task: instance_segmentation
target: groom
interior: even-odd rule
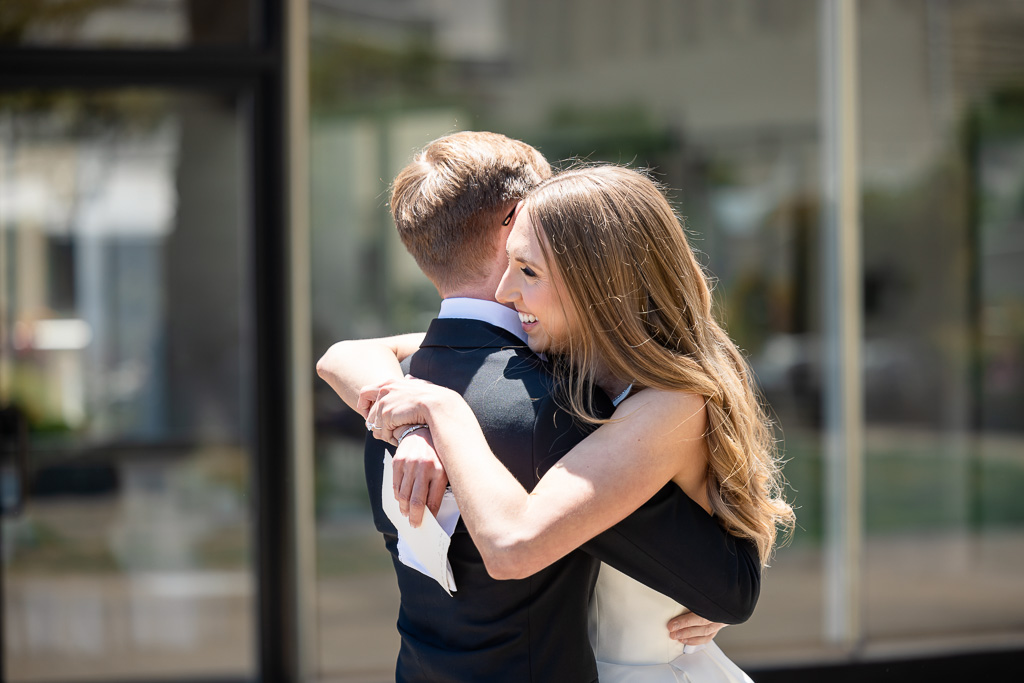
[[[396,667],[396,681],[467,682],[479,681],[593,683],[598,676],[587,632],[587,609],[601,560],[715,622],[738,623],[748,619],[760,592],[760,566],[754,544],[731,536],[671,482],[639,510],[572,553],[525,580],[492,579],[461,520],[453,533],[448,556],[458,590],[450,596],[432,579],[406,566],[398,559],[397,534],[381,508],[383,442],[368,438],[365,454],[366,477],[375,523],[392,555],[402,597],[398,623],[402,644]],[[552,171],[543,156],[527,144],[492,133],[462,132],[432,142],[395,178],[390,209],[403,242],[442,297],[441,309],[419,349],[402,366],[415,376],[460,391],[474,411],[495,454],[529,491],[543,473],[587,433],[560,410],[551,397],[551,380],[541,362],[528,350],[517,312],[494,301],[493,295],[507,264],[505,245],[518,200]],[[318,364],[318,373],[343,396],[342,381],[329,350]],[[712,636],[721,625],[690,616],[686,624],[697,624]],[[430,437],[425,429],[410,434],[405,441]]]

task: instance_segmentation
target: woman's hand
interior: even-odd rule
[[[358,410],[356,404],[359,388],[373,382],[380,382],[401,377],[403,373],[399,362],[416,351],[423,339],[424,334],[412,334],[376,339],[350,340],[339,342],[331,346],[319,360],[316,367],[318,375],[329,384],[348,406]],[[366,417],[365,411],[359,411],[362,416]]]
[[[464,402],[461,396],[452,390],[421,380],[408,377],[400,380],[391,380],[380,385],[367,387],[361,391],[358,401],[359,407],[369,405],[366,422],[367,429],[372,432],[375,438],[396,445],[401,434],[408,426],[419,424],[430,425],[432,408],[452,402]]]
[[[422,428],[407,435],[400,443],[393,459],[393,474],[394,494],[402,514],[407,517],[411,526],[415,528],[420,527],[425,506],[436,518],[448,483],[447,475],[437,455],[428,429]]]
[[[353,408],[365,419],[367,429],[372,431],[371,422],[369,418],[369,413],[379,396],[382,385],[379,383],[366,386],[359,390],[354,407]]]
[[[447,474],[433,446],[433,441],[428,428],[416,428],[412,425],[429,425],[430,406],[447,401],[464,401],[457,393],[442,387],[407,376],[404,380],[393,380],[380,385],[366,387],[360,392],[357,409],[367,417],[367,427],[377,439],[398,445],[393,464],[394,493],[401,512],[414,528],[420,526],[425,506],[436,517],[448,483]]]

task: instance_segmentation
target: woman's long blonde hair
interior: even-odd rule
[[[707,491],[715,515],[730,533],[754,540],[763,566],[768,564],[779,529],[790,530],[794,522],[793,510],[783,497],[781,467],[773,426],[763,407],[747,362],[714,317],[711,289],[707,277],[689,245],[683,227],[658,185],[644,174],[621,166],[601,165],[568,170],[538,185],[524,203],[549,262],[554,264],[578,324],[556,363],[566,381],[564,398],[571,413],[590,423],[605,422],[594,415],[591,391],[600,368],[619,379],[642,387],[691,392],[705,397],[708,425],[706,436],[709,464]]]

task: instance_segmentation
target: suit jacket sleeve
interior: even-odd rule
[[[749,620],[759,596],[761,573],[756,547],[751,541],[733,536],[674,484],[668,484],[647,503],[624,520],[582,546],[583,550],[657,591],[670,597],[699,615],[713,621],[734,624]]]
[[[582,550],[712,621],[734,624],[748,620],[759,598],[761,571],[757,550],[751,541],[733,536],[671,481],[649,501],[621,522],[584,544]],[[553,399],[542,400],[535,430],[535,459],[538,478],[592,429],[579,424],[558,409]]]

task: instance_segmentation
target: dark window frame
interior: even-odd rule
[[[251,294],[255,352],[251,370],[256,374],[255,393],[248,408],[252,417],[252,515],[256,539],[252,566],[256,574],[255,679],[270,681],[290,681],[300,669],[295,644],[296,577],[293,569],[294,511],[289,472],[289,376],[287,184],[288,136],[285,129],[287,104],[285,38],[287,30],[285,3],[254,0],[250,19],[255,22],[252,44],[172,49],[84,49],[0,47],[0,93],[22,90],[77,90],[139,88],[183,89],[235,95],[248,105],[250,166],[248,170],[250,231],[246,239],[250,265],[245,284]],[[0,646],[0,683],[7,678]],[[4,635],[0,612],[0,645]]]

